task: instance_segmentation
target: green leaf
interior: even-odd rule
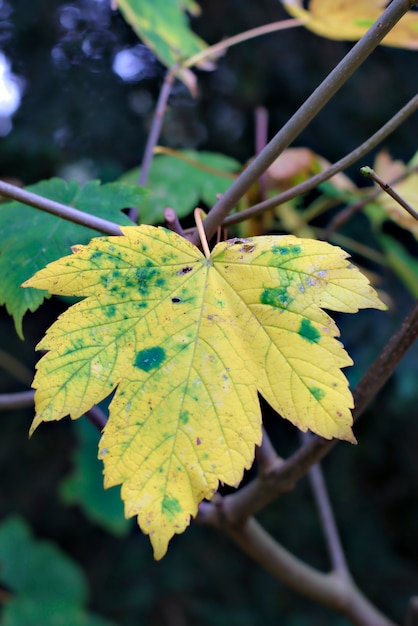
[[[89,626],[94,624],[98,626],[110,626],[110,623],[87,613],[84,608],[87,597],[87,587],[82,571],[73,561],[54,545],[43,541],[37,541],[33,539],[29,529],[23,520],[17,517],[10,517],[0,525],[0,582],[10,590],[11,597],[3,607],[1,626]]]
[[[206,46],[205,42],[194,34],[189,27],[184,11],[194,14],[201,12],[198,4],[192,0],[117,0],[118,6],[126,20],[142,40],[155,54],[164,65],[171,67],[180,62],[203,50]]]
[[[23,339],[22,322],[23,316],[28,310],[35,311],[42,303],[47,294],[34,289],[21,290],[20,285],[36,271],[69,251],[71,244],[75,242],[87,242],[97,231],[70,222],[17,202],[0,204],[0,270],[2,277],[0,284],[0,305],[6,305],[7,311],[13,316],[17,333]],[[94,215],[113,221],[120,225],[128,225],[133,223],[120,210],[140,203],[145,191],[139,188],[119,183],[113,183],[101,185],[99,181],[90,181],[81,188],[76,181],[67,182],[57,177],[28,187],[27,190]]]
[[[202,499],[211,498],[220,481],[236,486],[253,460],[255,447],[261,441],[261,416],[257,390],[279,414],[306,432],[307,428],[328,439],[335,437],[355,442],[351,429],[353,400],[341,368],[353,363],[338,340],[338,327],[323,309],[353,312],[366,307],[385,308],[364,276],[346,260],[347,254],[328,243],[289,236],[266,236],[225,241],[217,245],[208,259],[187,240],[166,229],[143,226],[122,228],[125,236],[93,239],[89,245],[73,247],[74,255],[55,261],[25,284],[60,294],[87,297],[63,313],[36,348],[47,351],[38,364],[34,382],[36,413],[31,432],[43,421],[56,420],[68,415],[75,419],[118,387],[109,407],[109,418],[99,447],[105,465],[105,486],[121,484],[126,516],[137,515],[140,528],[150,536],[156,559],[163,557],[172,534],[183,532]]]
[[[231,174],[240,170],[241,166],[239,162],[222,154],[183,150],[178,152],[178,157],[170,155],[158,155],[153,158],[146,189],[150,192],[141,204],[140,213],[141,224],[156,224],[164,221],[163,213],[165,208],[170,207],[175,210],[179,218],[187,216],[202,200],[207,206],[212,206],[216,202],[218,194],[224,194],[233,181]],[[127,183],[134,184],[139,178],[139,168],[135,168],[123,176],[121,180]]]
[[[99,439],[98,431],[84,419],[75,424],[78,441],[73,457],[74,468],[72,474],[63,481],[60,492],[63,499],[66,503],[77,504],[82,508],[88,519],[114,534],[123,535],[127,533],[131,523],[124,517],[123,508],[119,495],[115,489],[103,491],[103,480],[102,465],[98,459],[96,452]]]

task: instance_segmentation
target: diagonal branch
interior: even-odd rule
[[[337,213],[328,224],[321,237],[324,240],[329,240],[336,230],[340,229],[343,225],[351,219],[355,214],[363,209],[365,205],[371,202],[382,194],[383,190],[379,187],[375,187],[368,190],[363,198],[353,204],[349,205]],[[418,171],[418,165],[407,168],[399,175],[390,181],[391,186],[397,184],[408,177],[412,174]]]
[[[20,188],[0,180],[0,195],[7,197],[40,210],[54,215],[68,221],[111,235],[122,235],[122,232],[116,223],[95,216],[36,194]]]
[[[361,168],[360,172],[365,176],[372,179],[379,187],[391,197],[403,208],[416,220],[418,221],[418,214],[416,210],[402,197],[392,188],[390,184],[381,179],[372,168],[367,166]]]
[[[274,196],[225,218],[223,225],[230,226],[256,216],[267,210],[270,210],[303,194],[307,193],[329,179],[336,174],[346,169],[363,157],[391,134],[413,114],[418,110],[418,95],[416,95],[374,134],[348,154],[336,162],[326,169],[303,182]]]
[[[415,3],[408,0],[393,0],[383,14],[318,87],[262,151],[242,173],[210,211],[205,221],[205,228],[208,240],[213,236],[228,214],[247,191],[260,177],[280,154],[301,132],[347,81],[350,77],[378,45],[386,35],[401,18]],[[196,232],[194,243],[198,244]]]
[[[240,527],[225,522],[222,515],[214,515],[210,504],[202,503],[199,509],[199,522],[223,530],[242,550],[246,554],[281,582],[299,593],[344,615],[358,626],[395,626],[395,624],[378,611],[363,595],[349,576],[343,576],[336,572],[326,574],[315,569],[293,555],[268,534],[254,518],[247,519]]]
[[[233,46],[260,36],[304,25],[305,21],[298,18],[290,18],[292,19],[282,20],[257,27],[222,40],[219,42],[200,51],[182,63],[182,67],[190,68],[200,64],[204,61],[210,60],[220,55],[224,54],[226,50]]]

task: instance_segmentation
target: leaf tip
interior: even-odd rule
[[[29,430],[29,434],[28,437],[31,438],[35,431],[38,427],[42,421],[36,414],[35,417],[33,420]]]

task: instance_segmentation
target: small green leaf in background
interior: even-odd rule
[[[10,590],[10,597],[3,606],[1,626],[111,626],[110,622],[86,612],[87,586],[83,573],[77,564],[51,543],[35,540],[25,522],[20,517],[10,517],[0,525],[0,583]]]
[[[6,305],[7,311],[13,316],[17,333],[23,340],[22,322],[23,316],[28,310],[35,311],[42,303],[48,293],[33,289],[21,289],[20,285],[37,271],[52,261],[69,252],[71,244],[88,242],[97,231],[70,222],[17,202],[0,204],[0,270],[2,278],[0,285],[0,305]],[[75,181],[68,182],[58,178],[53,178],[28,187],[27,190],[50,199],[122,225],[132,224],[131,220],[120,210],[140,203],[145,194],[143,189],[120,183],[112,183],[101,185],[99,180],[91,181],[82,187]]]
[[[73,456],[74,468],[72,474],[65,479],[61,486],[61,495],[64,501],[69,504],[78,504],[90,521],[99,525],[109,532],[118,535],[126,534],[131,525],[131,521],[125,518],[123,508],[118,489],[103,490],[103,475],[102,464],[97,458],[97,450],[99,439],[99,432],[84,418],[73,424],[79,441]]]
[[[178,152],[178,157],[166,154],[155,156],[152,163],[146,188],[150,194],[142,201],[140,209],[140,221],[144,224],[155,224],[160,223],[164,220],[163,213],[165,208],[172,207],[180,218],[187,216],[202,200],[206,205],[211,206],[216,202],[218,194],[223,194],[232,183],[234,177],[230,175],[240,170],[242,166],[238,161],[224,155],[216,153],[183,150]],[[139,177],[139,168],[135,168],[122,177],[122,182],[133,184],[137,182]]]
[[[118,6],[123,16],[141,39],[154,53],[165,66],[172,67],[179,61],[184,60],[206,48],[206,43],[194,34],[190,28],[184,12],[187,11],[192,14],[198,14],[200,9],[197,3],[192,0],[117,0]]]

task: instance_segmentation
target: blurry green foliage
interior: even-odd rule
[[[85,608],[87,596],[87,585],[82,572],[75,562],[67,556],[53,544],[33,539],[30,530],[24,521],[18,517],[10,517],[0,525],[0,583],[6,586],[8,596],[0,616],[2,626],[66,626],[111,626],[110,622],[88,613]]]
[[[88,518],[93,524],[97,524],[109,532],[121,536],[126,534],[132,525],[131,521],[124,518],[123,507],[118,488],[103,490],[103,463],[97,459],[97,449],[99,438],[99,434],[96,428],[85,420],[78,420],[74,425],[75,432],[78,442],[73,452],[73,467],[72,471],[61,484],[60,493],[65,504],[79,505]]]
[[[241,166],[236,160],[224,155],[202,151],[200,152],[182,150],[173,155],[169,154],[156,155],[152,162],[146,187],[149,194],[141,203],[140,210],[140,222],[146,224],[156,224],[164,221],[164,209],[170,207],[174,209],[179,218],[187,217],[201,201],[210,207],[215,203],[219,194],[223,194],[230,185],[234,178],[233,173],[238,172]],[[120,180],[125,183],[133,184],[139,180],[140,168],[135,168],[122,176]]]

